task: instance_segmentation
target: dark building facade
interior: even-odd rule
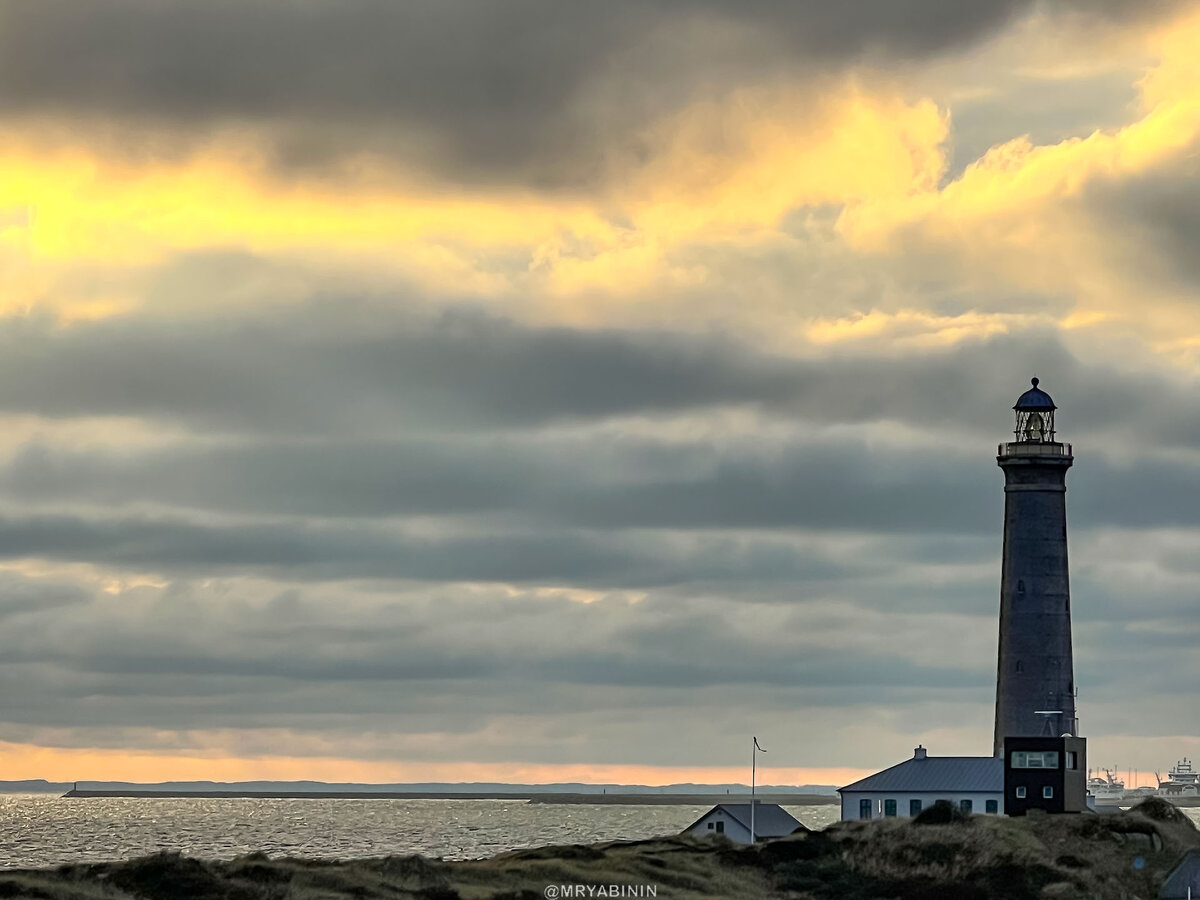
[[[1080,813],[1086,808],[1087,786],[1086,740],[1078,737],[1008,737],[1004,743],[1004,813],[1010,816],[1021,816],[1034,809],[1052,813]]]
[[[997,689],[993,755],[1003,756],[1006,737],[1056,737],[1077,734],[1071,634],[1071,618],[1066,530],[1065,477],[1073,462],[1072,447],[1055,440],[1055,404],[1033,378],[1033,388],[1021,396],[1014,407],[1016,415],[1015,441],[999,445],[997,461],[1005,476],[1005,505],[1000,607]]]

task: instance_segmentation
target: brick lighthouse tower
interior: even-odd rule
[[[997,462],[1005,474],[1005,510],[1000,605],[998,668],[993,755],[1003,756],[1005,737],[1076,735],[1065,499],[1065,476],[1073,461],[1071,445],[1055,441],[1055,404],[1034,377],[1031,390],[1024,393],[1013,407],[1016,415],[1015,441],[999,445]]]

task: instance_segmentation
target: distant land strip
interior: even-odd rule
[[[71,789],[63,794],[63,798],[181,798],[288,799],[416,799],[439,800],[519,800],[534,803],[572,804],[656,805],[709,805],[720,802],[748,803],[751,799],[749,794],[674,794],[527,792],[463,792],[327,791],[176,790],[97,789]],[[759,802],[786,805],[830,805],[839,803],[837,795],[757,793],[754,798]]]

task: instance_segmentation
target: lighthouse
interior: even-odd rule
[[[1015,405],[1015,440],[999,445],[997,461],[1005,476],[1005,501],[1000,602],[998,665],[994,736],[994,756],[1003,756],[1005,737],[1057,737],[1077,734],[1073,672],[1066,520],[1066,473],[1073,463],[1072,447],[1055,439],[1055,403],[1033,377],[1031,389],[1022,394]]]
[[[931,803],[948,801],[964,812],[1021,816],[1035,810],[1048,813],[1079,813],[1088,808],[1086,740],[1078,736],[1074,691],[1066,520],[1066,473],[1073,463],[1072,446],[1056,441],[1054,402],[1033,377],[1032,387],[1016,401],[1014,439],[998,446],[997,461],[1006,479],[993,754],[985,757],[934,757],[918,745],[912,758],[839,789],[842,819],[917,816]]]

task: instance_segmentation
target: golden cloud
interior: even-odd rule
[[[932,190],[942,172],[946,118],[929,100],[909,104],[895,96],[874,96],[854,83],[836,86],[762,87],[695,104],[659,123],[643,135],[647,158],[615,157],[624,175],[608,197],[574,198],[519,192],[474,193],[389,170],[381,160],[362,159],[350,181],[279,179],[263,161],[265,157],[244,135],[225,135],[191,156],[144,159],[117,158],[87,144],[45,146],[23,132],[9,130],[0,159],[0,208],[24,212],[0,231],[4,251],[23,257],[27,268],[85,264],[136,268],[154,264],[175,254],[217,248],[317,259],[356,260],[403,269],[414,280],[450,290],[494,294],[531,285],[560,297],[596,290],[620,292],[660,282],[699,283],[708,276],[704,269],[669,264],[670,249],[697,239],[736,240],[771,230],[788,211],[801,206],[900,197]],[[120,296],[90,300],[89,315],[128,308]],[[33,284],[17,291],[26,305],[39,300]],[[497,259],[526,259],[525,265],[498,266]]]

